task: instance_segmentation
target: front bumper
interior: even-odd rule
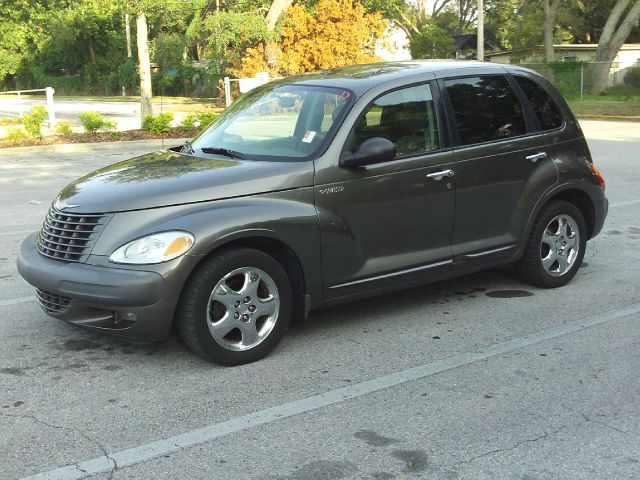
[[[36,246],[37,233],[24,240],[19,250],[17,262],[18,271],[26,281],[38,289],[38,301],[47,314],[80,326],[142,340],[159,340],[165,338],[169,332],[179,292],[167,287],[165,278],[158,272],[123,269],[49,259],[38,252]]]

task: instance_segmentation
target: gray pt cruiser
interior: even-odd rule
[[[587,241],[601,231],[607,211],[604,180],[594,165],[580,127],[560,94],[538,74],[518,67],[469,62],[426,61],[352,66],[280,80],[257,88],[231,106],[191,144],[139,157],[98,170],[67,185],[53,202],[41,230],[24,240],[18,256],[18,270],[37,290],[37,299],[47,314],[87,328],[142,339],[165,339],[174,323],[186,346],[210,361],[231,365],[254,361],[269,353],[283,336],[291,319],[308,315],[310,310],[511,263],[524,281],[543,288],[559,287],[570,281],[581,264]]]

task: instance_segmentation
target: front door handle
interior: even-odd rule
[[[426,177],[438,181],[445,177],[453,177],[454,175],[454,171],[450,169],[448,170],[444,170],[431,173],[427,174]]]
[[[534,163],[538,162],[539,160],[543,160],[547,158],[548,154],[545,152],[540,152],[538,153],[526,156],[526,159]]]

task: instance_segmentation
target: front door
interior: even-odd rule
[[[451,239],[455,205],[455,178],[452,171],[452,151],[442,149],[430,84],[420,84],[383,94],[366,107],[355,124],[345,147],[354,152],[366,138],[381,137],[389,139],[396,145],[397,152],[395,160],[348,170],[337,165],[324,174],[315,188],[316,204],[320,220],[324,285],[326,298],[335,298],[409,282],[432,271],[447,267],[452,261]]]

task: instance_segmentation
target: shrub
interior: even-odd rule
[[[45,107],[37,105],[31,108],[30,112],[23,117],[23,124],[25,129],[31,137],[42,138],[42,134],[41,130],[42,124],[47,117],[47,112]]]
[[[28,134],[23,128],[17,127],[9,127],[6,132],[6,139],[15,144],[20,144],[24,139],[28,138]]]
[[[116,126],[115,122],[105,119],[100,113],[94,112],[88,111],[90,112],[85,112],[79,115],[80,121],[86,132],[91,133],[96,133],[99,129],[106,130],[115,130]]]
[[[202,130],[207,127],[216,119],[218,115],[214,113],[208,112],[200,112],[196,113],[190,113],[186,115],[183,119],[180,124],[180,128],[193,131],[198,130]]]
[[[624,83],[628,86],[635,88],[640,88],[640,67],[630,67],[624,77]]]
[[[73,122],[72,122],[68,120],[62,120],[57,122],[56,123],[55,130],[57,135],[67,136],[72,134],[73,133],[72,128]]]
[[[170,122],[174,119],[173,113],[169,112],[153,115],[148,115],[143,119],[142,126],[142,130],[148,131],[154,134],[164,134],[169,133],[171,127]]]

